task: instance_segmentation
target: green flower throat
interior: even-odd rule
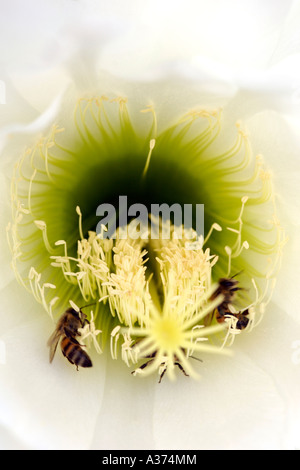
[[[12,265],[18,280],[36,299],[52,317],[58,319],[70,306],[80,315],[83,308],[88,320],[76,333],[99,353],[107,349],[115,360],[119,357],[138,374],[145,375],[157,370],[161,377],[166,373],[172,380],[176,365],[187,375],[198,376],[190,360],[197,354],[226,352],[236,334],[252,329],[260,321],[271,296],[280,262],[284,235],[276,216],[274,194],[270,173],[265,169],[261,155],[253,157],[248,137],[239,125],[236,129],[233,143],[227,147],[222,131],[222,111],[195,110],[189,112],[165,129],[160,128],[154,108],[150,106],[137,113],[132,111],[124,98],[102,97],[78,100],[72,118],[66,116],[31,148],[26,150],[17,163],[12,180],[12,221],[8,228],[8,237],[12,255]],[[96,214],[98,204],[107,203],[117,208],[120,195],[127,195],[128,205],[139,203],[148,209],[150,222],[152,204],[204,205],[205,231],[200,237],[193,228],[181,227],[183,236],[178,239],[176,221],[170,220],[170,236],[151,239],[148,224],[143,227],[144,235],[138,238],[130,236],[134,221],[129,221],[127,238],[122,237],[124,227],[117,227],[113,239],[105,236],[106,227],[96,234],[99,218]],[[232,290],[228,295],[222,291],[220,283],[222,279],[230,280]],[[164,234],[164,221],[158,220],[159,233]],[[247,315],[242,329],[239,320]]]

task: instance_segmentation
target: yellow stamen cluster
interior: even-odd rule
[[[120,339],[122,360],[129,365],[149,356],[155,356],[153,363],[142,372],[147,374],[160,369],[164,364],[170,379],[174,376],[174,364],[179,363],[191,375],[196,376],[187,359],[195,351],[209,351],[220,352],[222,347],[206,344],[209,337],[223,329],[222,325],[207,326],[204,322],[222,300],[222,295],[212,301],[211,298],[216,286],[212,284],[212,268],[217,262],[217,256],[211,255],[209,249],[203,250],[203,239],[198,239],[195,231],[186,232],[181,226],[183,238],[178,238],[179,229],[171,226],[171,240],[150,240],[146,227],[143,231],[143,239],[122,238],[122,229],[118,229],[114,236],[110,240],[104,239],[105,231],[98,235],[89,231],[89,238],[78,241],[78,258],[67,256],[66,246],[60,241],[65,248],[65,256],[51,256],[55,259],[53,266],[62,268],[67,281],[72,282],[76,280],[83,296],[86,300],[96,299],[109,304],[111,314],[118,317],[119,325],[111,331],[111,353],[113,358],[117,358]],[[149,272],[147,265],[148,259],[152,251],[152,263],[155,267]],[[108,251],[113,255],[108,258]]]
[[[228,351],[208,343],[208,338],[223,329],[223,325],[216,325],[208,327],[200,324],[205,318],[210,313],[221,303],[222,299],[220,296],[213,301],[209,301],[209,296],[213,293],[212,289],[203,296],[199,297],[197,304],[189,306],[183,306],[172,297],[166,302],[162,311],[158,311],[155,307],[152,308],[150,317],[145,328],[134,328],[130,330],[130,334],[143,338],[134,345],[138,352],[138,358],[152,358],[148,367],[137,369],[134,373],[141,373],[145,375],[149,375],[156,370],[160,371],[162,366],[166,371],[170,379],[174,379],[174,372],[175,366],[178,362],[187,374],[197,379],[198,375],[191,366],[189,359],[193,351],[203,352],[224,353]]]
[[[109,301],[112,313],[116,312],[121,323],[125,325],[131,326],[137,321],[142,325],[149,314],[149,304],[151,300],[149,292],[149,283],[146,279],[146,260],[147,251],[143,249],[143,245],[142,241],[132,240],[129,239],[125,240],[121,240],[117,240],[113,249],[114,254],[113,259],[115,268],[115,272],[111,273],[106,284],[109,296]]]

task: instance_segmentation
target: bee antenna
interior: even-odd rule
[[[241,270],[235,274],[232,276],[231,275],[231,279],[232,279],[237,276],[243,272],[243,270]]]
[[[81,309],[86,308],[93,305],[96,305],[96,302],[93,303],[89,304],[88,304],[84,306],[80,307],[80,310],[83,310]]]
[[[203,360],[199,358],[197,358],[193,356],[189,356],[189,357],[194,359],[195,360],[200,361],[198,362],[203,362]]]

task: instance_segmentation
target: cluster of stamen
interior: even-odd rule
[[[143,235],[139,239],[122,236],[125,229],[130,235],[130,225],[118,228],[111,238],[106,237],[106,227],[102,226],[100,233],[83,230],[83,215],[79,206],[75,207],[78,218],[78,238],[75,255],[73,246],[69,246],[67,239],[58,239],[49,236],[50,227],[39,215],[39,189],[57,184],[59,176],[75,154],[75,150],[70,150],[57,140],[65,130],[55,125],[47,138],[41,139],[33,149],[26,150],[16,166],[12,184],[13,219],[7,230],[12,256],[12,266],[17,278],[34,296],[52,317],[55,305],[65,300],[78,309],[86,304],[92,304],[89,321],[80,331],[81,339],[101,353],[104,348],[99,343],[103,323],[100,317],[105,312],[113,321],[107,321],[111,356],[116,360],[119,355],[128,366],[135,365],[134,374],[147,375],[157,370],[161,377],[165,372],[172,380],[176,365],[187,375],[197,376],[190,359],[194,353],[223,352],[241,330],[237,327],[239,314],[248,311],[248,330],[260,321],[275,287],[274,276],[279,268],[285,238],[276,215],[272,184],[270,174],[264,168],[261,155],[256,157],[252,174],[238,179],[239,174],[251,164],[251,153],[248,137],[238,123],[235,144],[222,154],[207,157],[207,151],[216,140],[221,130],[221,111],[194,110],[189,112],[178,122],[165,131],[161,140],[183,145],[187,154],[191,151],[204,158],[191,160],[194,173],[200,172],[209,181],[213,175],[215,201],[220,202],[231,192],[227,188],[235,185],[234,196],[239,205],[233,220],[210,210],[210,216],[215,220],[205,238],[193,231],[171,225],[170,238],[152,238],[148,226],[143,227]],[[103,97],[79,100],[74,113],[74,128],[80,141],[89,147],[102,141],[117,143],[116,132],[134,134],[124,97],[110,99]],[[252,297],[244,289],[245,299],[231,304],[222,324],[216,321],[215,313],[223,300],[222,295],[215,296],[220,275],[230,277],[247,251],[253,249],[256,254],[270,254],[271,262],[263,274],[244,257],[242,265],[252,290]],[[271,201],[274,207],[274,214],[267,227],[258,226],[252,220],[253,232],[245,238],[245,205],[267,204]],[[141,185],[145,181],[159,140],[156,113],[151,105],[141,111],[152,114],[153,123],[145,139],[149,149],[141,175]],[[106,109],[106,103],[115,103],[119,108],[119,122],[117,128],[113,127]],[[215,249],[213,232],[229,233],[230,243]],[[272,243],[264,243],[256,233],[267,233],[273,229],[276,236]],[[33,261],[24,278],[18,267],[18,263]],[[59,296],[53,294],[62,275],[65,282]],[[39,248],[47,253],[42,260],[34,260]],[[203,128],[190,136],[189,131],[200,122]],[[52,275],[43,282],[43,275],[50,270]],[[72,175],[68,174],[67,181],[71,185]],[[264,283],[256,282],[263,276]]]

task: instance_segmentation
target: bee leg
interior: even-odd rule
[[[90,321],[86,319],[82,322],[82,327],[83,329],[86,324],[90,324]],[[77,332],[77,336],[81,336],[81,334],[78,330]]]
[[[179,362],[175,362],[174,364],[178,366],[178,368],[182,371],[184,375],[188,377],[189,376],[186,372],[182,366]]]
[[[76,339],[77,338],[72,338],[74,337],[70,338],[70,341],[74,344],[79,345],[81,347],[86,347],[86,345],[82,344],[79,343]]]
[[[146,362],[139,367],[138,369],[142,369],[141,370],[143,369],[152,362],[153,362],[153,359],[149,360],[148,362]],[[135,369],[135,370],[131,372],[131,374],[135,374],[135,373],[137,369]]]
[[[214,311],[208,314],[204,317],[204,325],[207,326],[211,324],[213,319],[214,313]]]
[[[79,343],[74,337],[72,340],[73,343],[79,345],[81,347],[86,347],[86,345],[84,344]]]
[[[226,312],[222,309],[216,309],[215,316],[216,319],[218,323],[223,323],[225,320],[225,316]]]
[[[167,367],[166,365],[163,371],[160,376],[158,384],[159,383],[161,383],[163,377],[167,369]]]
[[[71,364],[74,365],[74,362],[68,357],[63,353],[64,355]]]
[[[230,291],[235,292],[239,290],[244,290],[244,288],[240,287],[233,287],[235,288],[231,288]]]
[[[142,365],[141,364],[140,369],[144,369],[146,367],[151,363],[153,362],[153,359],[150,360]]]

